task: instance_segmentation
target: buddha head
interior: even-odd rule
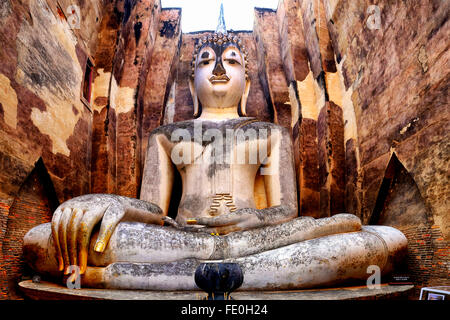
[[[219,32],[199,40],[195,48],[192,63],[192,73],[189,84],[194,104],[194,117],[200,116],[201,112],[201,108],[213,108],[218,109],[236,107],[238,112],[242,116],[246,116],[246,104],[250,86],[250,82],[247,70],[247,52],[241,41],[235,36]]]

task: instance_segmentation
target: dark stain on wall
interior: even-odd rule
[[[126,24],[131,14],[132,9],[134,6],[134,2],[136,1],[130,0],[125,0],[124,6],[124,10],[122,22],[124,24]]]
[[[135,23],[133,27],[134,29],[134,33],[136,41],[136,45],[138,43],[141,35],[142,24],[143,23],[139,21]]]
[[[163,23],[162,27],[159,32],[159,33],[161,37],[172,38],[175,36],[178,23],[177,21],[173,21],[170,20],[166,21],[162,21]]]

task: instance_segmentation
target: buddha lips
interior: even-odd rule
[[[214,76],[214,75],[209,78],[209,80],[212,84],[219,83],[227,83],[230,79],[225,73],[224,75],[216,76]]]

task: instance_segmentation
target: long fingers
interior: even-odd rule
[[[72,209],[70,208],[65,208],[62,213],[59,224],[58,229],[59,242],[61,249],[62,256],[64,263],[64,274],[68,274],[68,268],[70,265],[70,261],[68,252],[67,239],[67,226],[71,217],[72,213]]]
[[[107,209],[104,214],[99,233],[96,243],[94,247],[94,251],[99,252],[103,252],[106,247],[113,232],[117,225],[124,216],[125,212],[123,206],[118,204],[111,204]]]
[[[88,248],[89,243],[91,236],[92,231],[94,226],[99,222],[103,215],[103,211],[89,211],[84,214],[82,219],[80,223],[80,226],[77,238],[77,242],[79,251],[78,256],[78,264],[80,268],[80,274],[84,274],[87,266]]]
[[[80,223],[83,217],[83,211],[77,208],[73,210],[69,224],[67,228],[68,248],[70,264],[73,265],[77,265],[77,231]]]
[[[59,271],[63,271],[64,267],[64,262],[62,257],[62,253],[59,240],[59,232],[58,232],[60,220],[62,214],[62,210],[59,206],[55,212],[52,218],[51,224],[52,234],[56,249],[58,264],[58,269]]]

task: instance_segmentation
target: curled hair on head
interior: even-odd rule
[[[228,43],[234,43],[243,55],[244,59],[245,75],[247,81],[248,77],[248,52],[243,44],[241,39],[234,35],[228,33],[224,34],[221,32],[217,32],[219,33],[214,33],[199,39],[194,49],[191,64],[192,69],[191,70],[191,78],[194,79],[195,69],[195,65],[198,54],[202,48],[210,44],[216,43],[214,44],[222,45]]]

